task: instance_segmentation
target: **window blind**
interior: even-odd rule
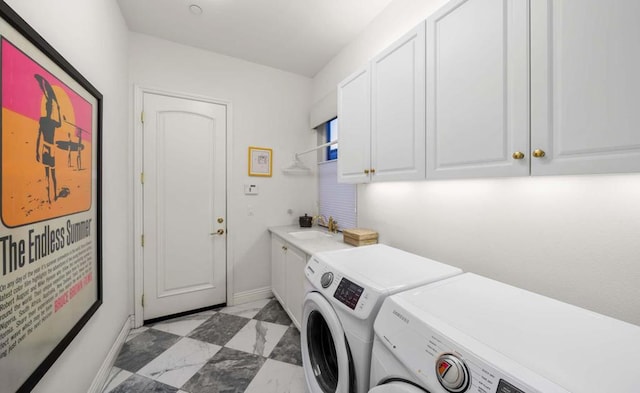
[[[337,182],[337,160],[322,162],[318,164],[319,198],[319,213],[328,219],[331,215],[337,222],[339,230],[353,228],[357,228],[356,203],[356,184],[345,184]]]

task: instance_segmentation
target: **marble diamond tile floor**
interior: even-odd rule
[[[131,331],[117,358],[102,393],[303,393],[305,389],[300,348],[300,334],[276,299],[266,299],[233,307],[222,308],[160,322]]]

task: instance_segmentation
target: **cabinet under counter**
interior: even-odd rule
[[[301,228],[297,226],[281,226],[268,228],[271,233],[271,271],[272,291],[297,328],[301,329],[302,306],[305,294],[304,276],[304,268],[311,256],[317,252],[343,249],[352,247],[342,241],[342,234],[330,234],[322,228]]]

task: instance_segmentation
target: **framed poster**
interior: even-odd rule
[[[26,392],[31,390],[74,338],[102,303],[101,262],[101,133],[102,95],[76,70],[5,3],[0,1],[0,101],[2,109],[0,122],[0,392]]]
[[[249,158],[249,176],[255,176],[272,177],[272,149],[268,148],[254,147],[250,146],[249,149],[248,160]]]

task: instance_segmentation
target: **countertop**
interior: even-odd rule
[[[352,248],[352,246],[343,242],[343,238],[342,233],[337,233],[333,234],[328,232],[326,228],[315,226],[308,228],[302,228],[296,225],[291,225],[287,226],[268,227],[268,228],[271,233],[276,235],[305,253],[310,256],[318,252]],[[309,239],[299,239],[291,235],[292,232],[304,232],[307,231],[313,231],[322,232],[331,236]]]

